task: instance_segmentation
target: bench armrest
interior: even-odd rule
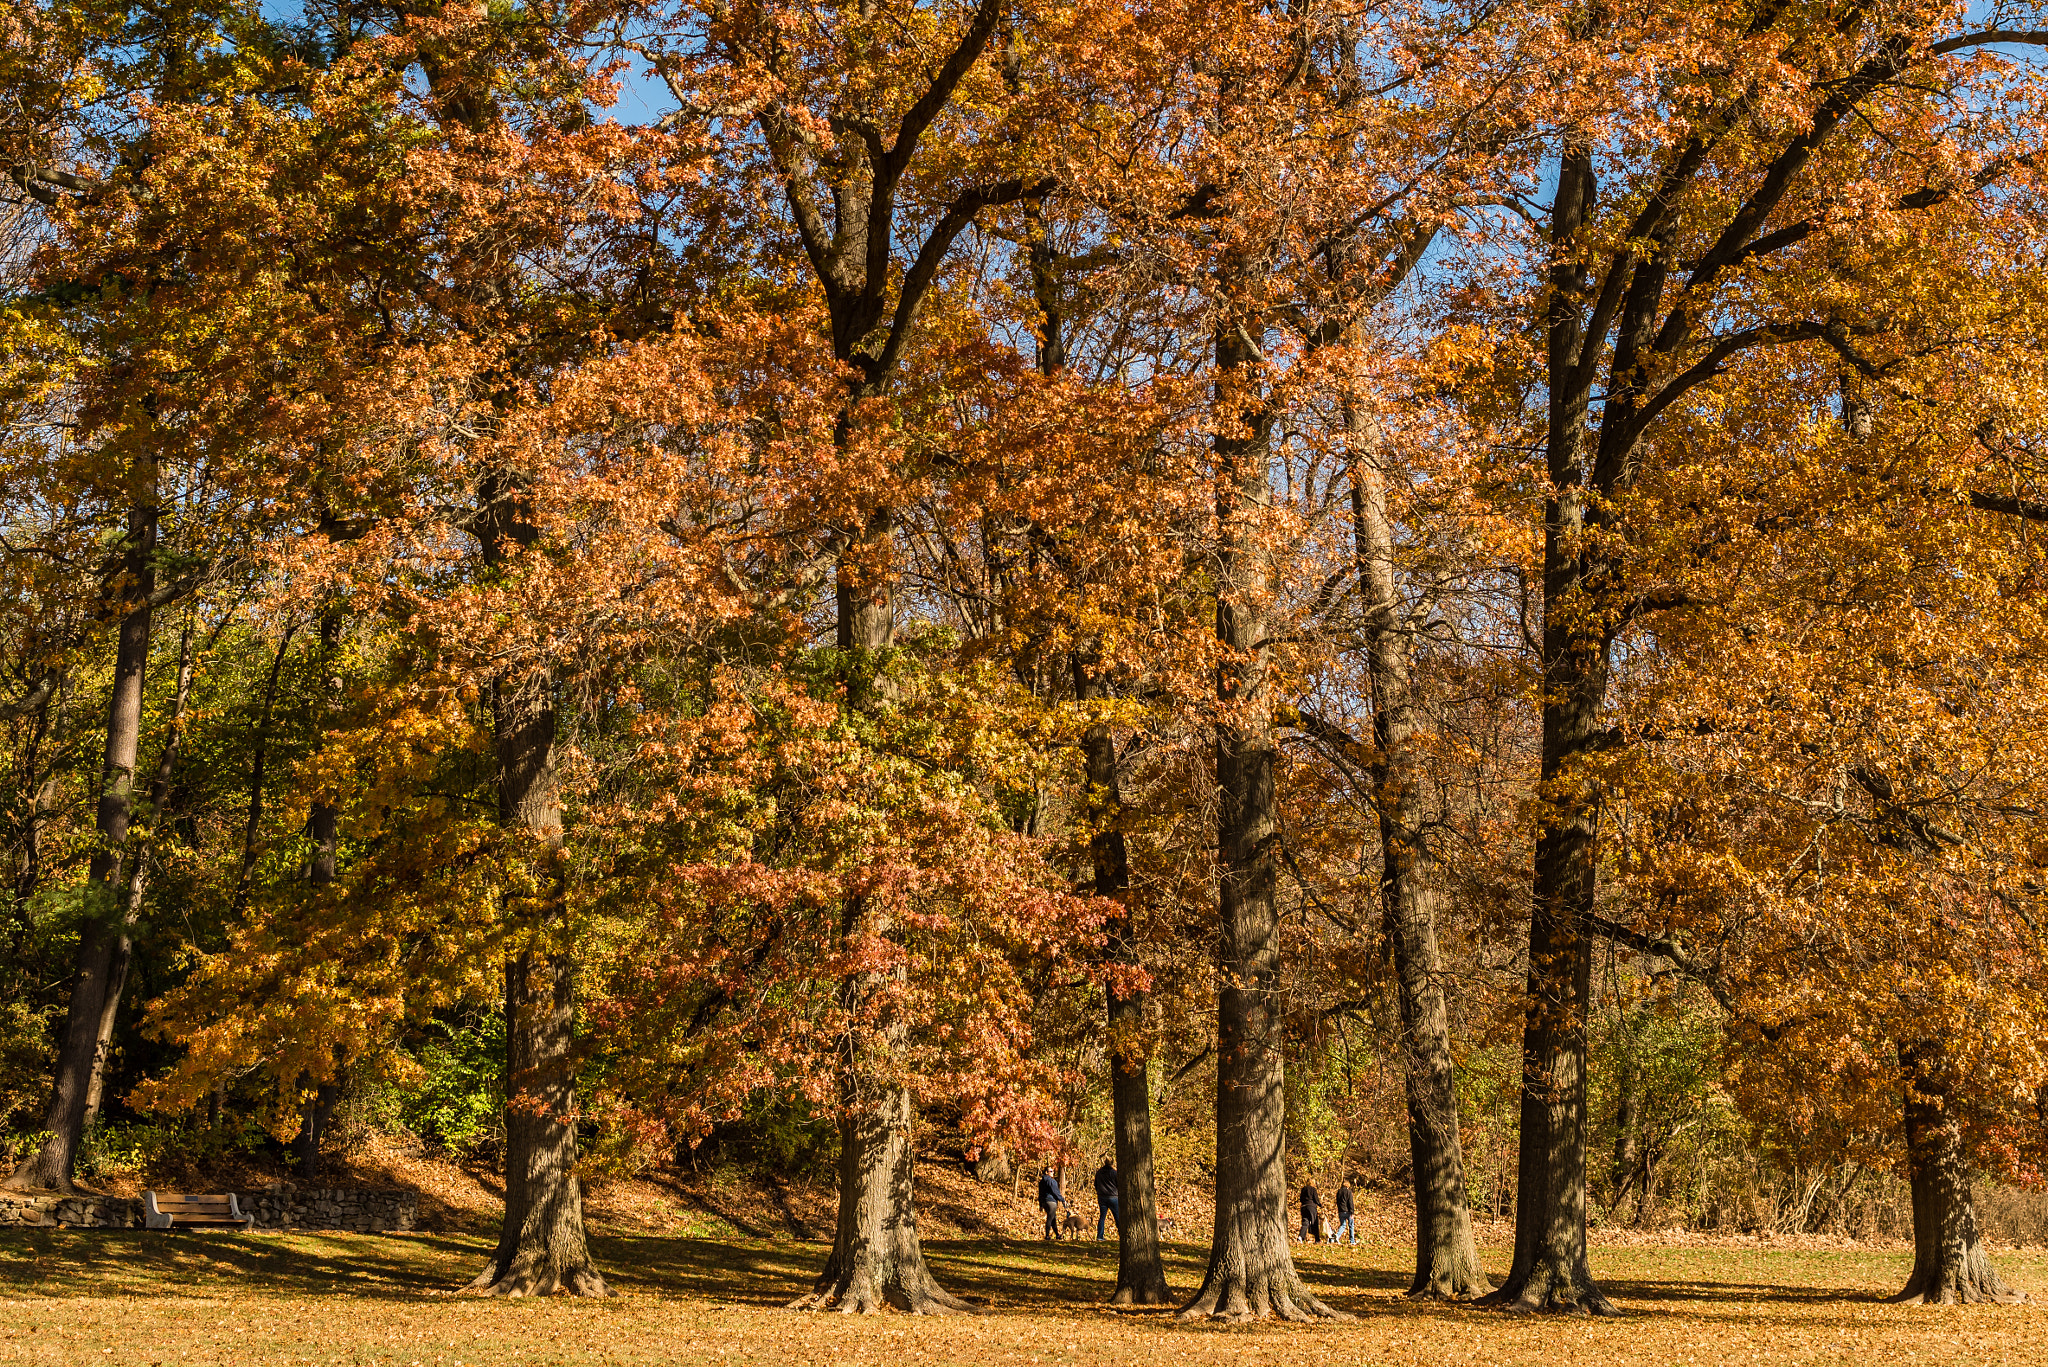
[[[143,1192],[145,1227],[156,1229],[167,1229],[171,1227],[173,1217],[159,1210],[155,1191]]]

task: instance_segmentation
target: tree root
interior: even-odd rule
[[[1109,1302],[1113,1306],[1161,1306],[1173,1303],[1170,1291],[1162,1281],[1159,1285],[1143,1287],[1119,1286]]]
[[[2027,1299],[2026,1294],[2008,1287],[1994,1277],[1988,1285],[1960,1276],[1939,1279],[1915,1276],[1902,1291],[1885,1299],[1887,1304],[1930,1306],[1965,1304],[1994,1304],[2007,1305],[2024,1303]]]
[[[885,1308],[916,1315],[980,1315],[980,1309],[926,1280],[922,1287],[906,1288],[898,1280],[879,1285],[872,1276],[836,1279],[829,1285],[823,1282],[812,1292],[789,1303],[785,1308],[794,1311],[863,1314],[881,1313]]]
[[[1406,1299],[1425,1302],[1466,1303],[1478,1301],[1493,1294],[1494,1288],[1484,1275],[1475,1269],[1463,1269],[1455,1271],[1441,1270],[1419,1276],[1404,1294]]]
[[[1212,1279],[1177,1313],[1180,1320],[1212,1319],[1228,1323],[1264,1320],[1304,1323],[1323,1321],[1349,1321],[1356,1317],[1322,1303],[1294,1278],[1292,1287],[1283,1282],[1263,1280],[1250,1286],[1240,1277]]]
[[[1477,1299],[1473,1304],[1509,1315],[1553,1314],[1619,1318],[1623,1313],[1590,1278],[1566,1279],[1531,1275],[1518,1287],[1512,1282]]]
[[[587,1264],[561,1268],[545,1258],[518,1260],[501,1275],[495,1261],[458,1294],[515,1298],[562,1294],[599,1299],[615,1296],[600,1273]]]

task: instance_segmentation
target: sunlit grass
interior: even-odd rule
[[[1214,1363],[1713,1363],[2048,1362],[2048,1307],[1899,1308],[1880,1301],[1904,1280],[1908,1259],[1901,1251],[1602,1246],[1595,1267],[1628,1314],[1622,1321],[1516,1320],[1467,1308],[1414,1305],[1401,1299],[1408,1250],[1386,1243],[1298,1250],[1303,1273],[1329,1302],[1359,1317],[1344,1325],[1223,1328],[1180,1324],[1166,1311],[1116,1312],[1102,1304],[1114,1282],[1114,1244],[933,1240],[926,1251],[942,1283],[991,1310],[970,1320],[791,1315],[777,1308],[805,1287],[824,1258],[824,1245],[788,1241],[601,1238],[593,1246],[620,1297],[608,1302],[479,1300],[448,1295],[481,1264],[489,1244],[477,1236],[163,1235],[142,1231],[34,1231],[0,1234],[0,1362],[148,1364],[264,1363],[429,1364],[793,1363],[1108,1364],[1185,1367]],[[2007,1252],[1999,1261],[2007,1279],[2038,1297],[2048,1294],[2048,1254]],[[1169,1277],[1178,1292],[1194,1288],[1205,1249],[1179,1244],[1169,1249]],[[1497,1273],[1506,1251],[1487,1250]]]

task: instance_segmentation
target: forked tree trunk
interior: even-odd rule
[[[1288,1240],[1282,1038],[1278,1006],[1277,867],[1274,772],[1277,750],[1266,683],[1266,607],[1272,569],[1259,519],[1271,500],[1266,471],[1271,415],[1259,390],[1258,358],[1243,330],[1225,323],[1215,334],[1219,543],[1217,611],[1219,719],[1217,741],[1219,896],[1216,1137],[1217,1151],[1214,1232],[1204,1282],[1181,1312],[1183,1317],[1311,1319],[1338,1315],[1309,1292],[1294,1269]]]
[[[1939,1046],[1923,1045],[1900,1051],[1906,1066],[1904,1125],[1908,1150],[1916,1259],[1906,1286],[1890,1300],[1896,1303],[1939,1305],[1976,1303],[2017,1303],[2026,1297],[2003,1284],[1985,1249],[1975,1219],[1970,1176],[1965,1161],[1960,1124],[1951,1107],[1953,1088],[1939,1075]]]
[[[86,1104],[85,1125],[90,1126],[100,1113],[117,1021],[133,959],[133,935],[140,920],[148,886],[152,851],[163,828],[173,776],[182,747],[194,665],[193,650],[194,619],[189,610],[180,642],[174,697],[166,735],[150,780],[147,798],[148,840],[135,851],[126,893],[125,907],[109,965]]]
[[[1440,895],[1428,871],[1429,852],[1420,827],[1419,796],[1421,767],[1417,749],[1410,638],[1399,619],[1393,538],[1383,474],[1364,463],[1352,472],[1354,539],[1364,600],[1367,655],[1373,693],[1376,752],[1373,775],[1382,846],[1382,896],[1385,926],[1396,964],[1416,1219],[1416,1261],[1409,1296],[1440,1299],[1464,1299],[1487,1294],[1492,1288],[1478,1260],[1463,1172],[1455,1078],[1436,931]]]
[[[134,782],[151,627],[157,516],[152,478],[143,501],[130,510],[123,566],[122,605],[114,673],[109,695],[101,787],[97,810],[98,843],[89,865],[87,891],[71,993],[54,1068],[52,1093],[45,1120],[46,1139],[7,1180],[9,1188],[69,1190],[91,1100],[103,1018],[125,910],[119,878],[134,807]]]
[[[1150,1122],[1149,1059],[1144,1046],[1145,993],[1112,990],[1106,992],[1109,1033],[1109,1064],[1118,1186],[1118,1281],[1110,1303],[1117,1305],[1161,1305],[1170,1297],[1160,1256]],[[1109,954],[1122,963],[1136,961],[1129,935],[1129,862],[1125,834],[1114,825],[1123,810],[1114,738],[1107,725],[1088,726],[1082,737],[1095,894],[1118,903],[1123,913],[1110,928]],[[1100,679],[1077,656],[1074,667],[1077,694],[1085,700],[1105,696]]]
[[[788,1309],[875,1313],[888,1306],[913,1314],[975,1313],[971,1306],[937,1286],[923,1259],[916,1221],[913,1148],[914,1100],[907,1088],[869,1086],[859,1060],[866,1050],[850,1040],[838,1085],[841,1149],[837,1167],[838,1211],[833,1250],[811,1293],[791,1303]],[[892,545],[894,512],[880,507],[869,514],[861,536],[841,558],[836,583],[836,647],[848,653],[847,706],[869,708],[887,693],[887,680],[877,677],[878,656],[894,644]],[[841,935],[884,936],[889,927],[863,898],[851,898],[844,907]],[[873,973],[861,973],[844,980],[839,990],[849,1018],[862,1015],[870,995],[882,986]],[[902,1023],[882,1025],[870,1046],[886,1054],[898,1054],[907,1044]]]
[[[561,877],[562,817],[554,759],[555,715],[547,674],[537,673],[518,680],[500,679],[493,692],[502,824],[527,837],[533,848],[533,890],[526,907],[509,912],[528,944],[508,960],[505,971],[506,1069],[505,1209],[500,1239],[490,1263],[465,1290],[508,1297],[563,1292],[587,1297],[612,1294],[588,1254],[578,1178],[574,1076],[574,962],[562,944],[568,930]]]

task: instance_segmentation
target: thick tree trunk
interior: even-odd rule
[[[501,823],[532,841],[534,887],[525,907],[509,912],[527,943],[505,965],[505,1008],[507,1031],[505,1209],[500,1241],[491,1261],[466,1290],[497,1295],[611,1295],[587,1248],[578,1178],[574,1076],[574,962],[563,944],[567,931],[561,877],[562,817],[554,759],[555,718],[549,677],[539,672],[521,680],[501,679],[494,689],[494,718],[498,751]]]
[[[1150,1121],[1149,1059],[1144,1046],[1144,992],[1119,992],[1113,988],[1106,993],[1109,1034],[1109,1064],[1118,1187],[1119,1278],[1110,1303],[1118,1305],[1165,1305],[1169,1295],[1160,1254]],[[1122,808],[1115,742],[1109,727],[1099,724],[1087,727],[1082,738],[1095,893],[1125,908],[1110,932],[1109,955],[1123,963],[1136,961],[1129,937],[1129,861],[1124,833],[1115,825]],[[1077,694],[1085,700],[1105,696],[1100,680],[1078,656],[1073,664]]]
[[[937,1286],[922,1257],[914,1203],[913,1102],[908,1090],[893,1087],[874,1097],[857,1094],[853,1079],[842,1079],[838,1211],[833,1251],[812,1292],[789,1305],[791,1309],[875,1313],[887,1306],[912,1314],[974,1313],[973,1307]],[[901,1047],[901,1037],[891,1037],[891,1044]]]
[[[1896,1303],[1936,1305],[1980,1303],[2017,1303],[2026,1297],[2003,1284],[1985,1249],[1975,1220],[1971,1180],[1965,1161],[1960,1124],[1950,1108],[1952,1089],[1939,1073],[1940,1047],[1928,1044],[1901,1051],[1906,1067],[1904,1123],[1908,1152],[1913,1213],[1915,1261],[1906,1286],[1890,1300]]]
[[[1213,1244],[1202,1287],[1181,1311],[1183,1317],[1311,1319],[1338,1315],[1309,1292],[1293,1267],[1288,1238],[1281,1021],[1278,1008],[1277,865],[1274,773],[1277,751],[1266,684],[1266,608],[1272,567],[1258,520],[1271,501],[1266,469],[1271,416],[1259,391],[1258,358],[1242,329],[1226,324],[1216,331],[1216,452],[1219,520],[1217,631],[1221,657],[1216,686],[1221,715],[1216,743],[1219,871],[1217,1169]]]
[[[111,973],[121,937],[122,887],[118,880],[134,806],[134,782],[151,627],[157,516],[151,483],[146,499],[130,510],[121,591],[123,606],[108,710],[100,796],[96,810],[99,841],[89,865],[86,904],[76,959],[73,986],[55,1064],[52,1093],[46,1116],[47,1139],[7,1180],[11,1188],[72,1190],[73,1170],[86,1121]]]
[[[1589,151],[1571,144],[1562,159],[1551,223],[1553,250],[1546,333],[1549,403],[1546,462],[1554,493],[1547,504],[1543,575],[1541,794],[1545,802],[1537,833],[1531,908],[1516,1209],[1516,1252],[1507,1282],[1484,1302],[1520,1311],[1549,1310],[1617,1314],[1592,1277],[1587,1259],[1586,1067],[1591,945],[1586,921],[1594,909],[1597,793],[1580,768],[1597,747],[1601,706],[1607,689],[1611,599],[1618,569],[1588,532],[1605,507],[1584,488],[1591,368],[1579,364],[1586,326],[1580,312],[1579,233],[1598,193]],[[1627,462],[1603,460],[1595,474],[1602,494],[1611,494]]]
[[[506,966],[507,1077],[505,1211],[499,1244],[489,1265],[466,1289],[473,1292],[516,1297],[565,1293],[596,1298],[612,1294],[591,1260],[586,1243],[580,1186],[576,1174],[575,1100],[572,1061],[574,1038],[573,964],[569,957],[540,947],[516,955]]]
[[[893,1055],[906,1044],[902,1024],[889,1022],[867,1042],[849,1041],[846,1065],[838,1079],[841,1149],[837,1170],[839,1198],[833,1250],[811,1293],[790,1304],[789,1309],[873,1313],[889,1306],[913,1314],[975,1313],[970,1305],[937,1286],[923,1260],[916,1222],[913,1149],[914,1099],[906,1088],[870,1086],[859,1061],[869,1048]],[[889,692],[887,681],[876,674],[880,654],[894,645],[893,511],[882,507],[871,512],[860,536],[841,557],[836,580],[836,647],[861,658],[847,660],[847,705],[856,708],[872,707]],[[881,936],[889,929],[864,900],[855,897],[844,907],[842,935]],[[850,1018],[862,1015],[865,1001],[881,986],[874,974],[849,977],[839,989]]]
[[[1382,895],[1385,925],[1396,967],[1416,1213],[1416,1263],[1409,1296],[1460,1300],[1487,1294],[1492,1288],[1479,1263],[1464,1180],[1449,1022],[1436,934],[1439,893],[1428,873],[1429,852],[1419,825],[1420,774],[1409,639],[1400,622],[1392,536],[1383,476],[1375,467],[1354,467],[1352,488],[1355,546],[1364,600],[1367,655],[1373,691],[1376,751],[1373,775],[1382,846]]]

